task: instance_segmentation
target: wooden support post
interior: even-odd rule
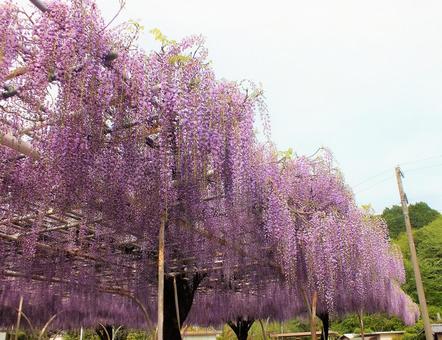
[[[359,314],[358,314],[360,326],[361,339],[364,340],[365,338],[364,322],[363,319],[363,312],[364,311],[360,310]]]
[[[81,327],[80,330],[80,339],[78,340],[83,340],[83,327]]]
[[[411,259],[413,267],[415,278],[416,285],[421,312],[421,315],[424,322],[424,327],[426,340],[433,340],[431,324],[430,323],[427,306],[420,270],[418,262],[417,255],[413,238],[411,222],[410,221],[408,207],[408,202],[403,188],[402,177],[403,175],[399,166],[395,170],[402,208],[406,227],[406,231],[410,250]]]
[[[158,287],[157,316],[157,328],[158,332],[157,337],[158,340],[163,340],[163,334],[164,312],[164,245],[165,223],[165,218],[163,217],[161,221],[159,233],[159,240],[158,263]]]
[[[179,307],[178,293],[177,289],[176,278],[174,274],[173,278],[174,294],[175,301],[176,315],[178,327],[180,330],[181,328],[180,316]]]
[[[20,324],[23,307],[23,296],[20,296],[18,312],[17,317],[17,319],[15,331],[15,340],[18,340],[18,335]]]
[[[311,339],[313,340],[317,340],[316,327],[316,312],[317,300],[318,296],[316,290],[313,294],[312,298],[311,309],[310,317],[311,335]]]

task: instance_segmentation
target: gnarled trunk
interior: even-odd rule
[[[166,276],[164,280],[164,317],[163,338],[166,340],[182,340],[180,330],[191,308],[195,292],[199,285],[206,275],[197,273],[190,276],[180,275],[175,276],[177,291],[179,314],[179,326],[178,324],[175,300],[174,277]]]
[[[318,316],[321,320],[323,325],[323,331],[321,335],[321,340],[328,340],[329,332],[329,314],[327,313],[322,313],[318,314]]]
[[[229,325],[236,335],[238,340],[247,340],[248,334],[248,332],[254,322],[254,320],[250,320],[246,318],[237,318],[237,320],[233,321],[228,321],[227,324]]]

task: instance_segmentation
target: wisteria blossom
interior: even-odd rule
[[[0,5],[0,80],[3,89],[0,96],[0,139],[8,140],[8,147],[0,146],[0,317],[2,325],[12,324],[20,295],[25,299],[24,308],[36,325],[42,325],[58,311],[53,327],[76,327],[100,322],[124,324],[131,327],[151,327],[156,321],[155,313],[157,282],[158,239],[160,224],[165,223],[165,320],[167,339],[180,338],[180,328],[186,321],[208,325],[265,318],[285,320],[306,312],[306,304],[314,293],[318,295],[318,313],[333,317],[359,311],[370,312],[381,311],[401,316],[408,324],[417,318],[416,307],[400,288],[404,280],[403,264],[399,252],[391,248],[384,222],[358,208],[329,151],[310,157],[281,158],[271,145],[268,118],[261,89],[251,83],[219,80],[211,67],[202,36],[192,36],[176,43],[159,34],[163,47],[149,54],[137,46],[133,35],[138,27],[108,27],[93,0],[67,2],[53,1],[30,16],[10,2]],[[265,141],[259,141],[255,134],[257,117],[264,122]],[[178,292],[179,316],[175,304],[175,285]]]

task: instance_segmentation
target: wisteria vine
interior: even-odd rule
[[[189,323],[218,324],[240,317],[252,320],[267,317],[283,320],[306,311],[305,307],[314,292],[318,295],[318,311],[333,316],[354,312],[381,311],[401,316],[407,324],[416,321],[417,308],[399,287],[404,281],[403,264],[399,252],[391,248],[384,222],[358,208],[329,152],[310,157],[280,157],[268,140],[262,144],[255,136],[255,117],[261,115],[266,137],[270,134],[262,91],[254,85],[217,79],[208,61],[203,39],[197,35],[175,43],[162,37],[163,48],[148,54],[136,46],[130,31],[122,27],[110,29],[103,20],[93,0],[67,2],[52,1],[31,16],[9,1],[0,6],[0,82],[3,88],[0,98],[0,140],[9,141],[10,148],[0,147],[0,243],[1,321],[10,325],[19,294],[27,296],[26,308],[37,323],[44,323],[51,312],[64,310],[53,326],[72,327],[100,322],[120,322],[136,328],[154,318],[159,225],[166,219],[166,270],[168,277],[203,278],[194,288],[196,305],[189,315]],[[25,148],[33,152],[16,153]]]

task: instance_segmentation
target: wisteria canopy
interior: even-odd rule
[[[317,314],[334,317],[353,312],[385,312],[401,316],[407,324],[417,319],[417,308],[399,287],[405,279],[401,255],[391,247],[384,222],[357,207],[351,191],[334,165],[331,154],[324,150],[311,157],[281,155],[272,147],[268,119],[261,89],[248,82],[233,82],[217,79],[208,61],[203,39],[197,36],[174,42],[155,32],[164,47],[148,54],[136,46],[138,25],[131,24],[115,27],[104,22],[93,0],[43,2],[31,1],[38,6],[31,15],[8,0],[0,5],[0,220],[0,321],[4,327],[15,323],[18,300],[23,295],[25,312],[35,325],[42,325],[56,313],[52,327],[69,328],[107,323],[139,328],[153,327],[156,320],[158,243],[160,224],[165,224],[165,324],[181,326],[184,322],[209,325],[266,318],[285,320],[305,313],[312,296],[317,293]],[[254,133],[259,120],[264,137],[259,141]]]

